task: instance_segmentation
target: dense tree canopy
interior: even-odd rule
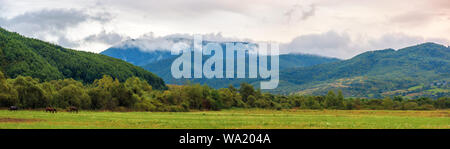
[[[92,83],[94,80],[102,78],[103,75],[108,75],[121,81],[125,81],[126,79],[134,76],[143,79],[153,86],[154,89],[166,89],[164,81],[160,78],[152,73],[124,61],[99,54],[92,53],[73,50],[39,40],[24,37],[16,33],[9,32],[1,28],[0,29],[0,69],[7,77],[14,78],[20,75],[23,76],[30,76],[41,80],[48,81],[69,78],[87,83]]]
[[[131,77],[124,81],[105,75],[102,78],[94,80],[92,84],[84,84],[73,79],[67,79],[47,81],[42,82],[31,77],[27,77],[19,76],[13,79],[7,79],[0,71],[0,107],[17,106],[24,109],[32,109],[50,107],[65,109],[72,106],[87,110],[142,111],[177,111],[179,112],[193,110],[216,110],[234,108],[257,108],[280,109],[296,108],[305,109],[339,109],[343,110],[362,109],[416,110],[421,110],[444,109],[450,108],[450,98],[446,97],[442,97],[436,100],[430,98],[404,99],[400,97],[377,99],[344,98],[342,92],[338,91],[336,96],[335,91],[329,91],[325,96],[276,95],[268,93],[263,93],[259,90],[255,90],[253,86],[243,82],[238,90],[232,86],[228,88],[214,89],[206,85],[194,84],[189,84],[181,86],[173,85],[169,85],[169,90],[153,90],[151,85],[146,81],[136,77]]]

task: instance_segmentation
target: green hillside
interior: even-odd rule
[[[251,83],[252,82],[259,81],[259,79],[254,78],[218,78],[208,79],[204,77],[203,78],[187,79],[182,78],[178,79],[173,78],[171,72],[171,64],[178,56],[173,57],[164,59],[142,66],[143,68],[152,72],[163,78],[167,83],[172,84],[184,84],[187,82],[205,84],[214,88],[225,88],[231,85],[235,86],[235,87],[239,86],[242,82],[247,82]],[[300,54],[283,54],[279,56],[279,70],[310,66],[325,63],[329,63],[339,61],[339,59],[319,56],[314,55]],[[248,74],[249,63],[246,60],[246,73]],[[203,57],[203,64],[207,58],[208,60],[208,55]],[[237,64],[236,62],[234,68],[237,68]],[[248,54],[245,59],[249,60],[248,59]],[[224,60],[224,65],[227,62]],[[224,66],[224,72],[226,71]]]
[[[284,70],[280,74],[281,83],[276,92],[288,93],[291,92],[298,92],[302,94],[324,94],[331,89],[338,89],[342,90],[346,96],[361,97],[403,96],[424,96],[437,97],[449,95],[450,67],[450,49],[445,46],[433,43],[422,44],[397,50],[390,49],[366,52],[347,60],[331,63],[322,64],[309,67],[304,67]],[[288,81],[290,85],[286,85]]]
[[[103,75],[109,75],[122,81],[123,81],[130,77],[135,76],[144,79],[156,89],[165,89],[166,87],[163,80],[157,76],[141,68],[121,60],[109,57],[104,55],[67,49],[57,45],[35,39],[27,38],[16,33],[10,32],[4,29],[0,28],[0,71],[3,71],[7,77],[14,78],[20,75],[25,76],[30,76],[34,78],[38,78],[44,81],[67,78],[72,78],[86,83],[90,83],[97,79],[102,78]]]

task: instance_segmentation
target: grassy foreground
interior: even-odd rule
[[[302,129],[358,129],[362,128],[373,129],[396,129],[419,128],[446,129],[450,129],[450,110],[422,111],[399,111],[377,110],[287,110],[281,111],[253,109],[249,110],[245,109],[233,109],[235,110],[211,111],[187,112],[182,113],[166,112],[105,112],[83,111],[77,114],[65,112],[59,112],[55,114],[48,113],[41,111],[14,111],[0,110],[0,128],[7,129],[30,129],[41,128],[45,129],[76,128],[98,129],[107,128],[141,128],[158,129],[162,128],[177,129],[252,129],[281,129],[285,128]]]

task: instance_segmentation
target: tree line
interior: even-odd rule
[[[243,82],[238,89],[230,85],[228,88],[215,89],[206,85],[194,84],[189,84],[180,86],[176,85],[168,85],[170,89],[164,90],[156,90],[144,80],[137,77],[131,77],[122,82],[116,79],[106,75],[90,84],[84,84],[73,79],[69,79],[46,81],[39,81],[38,79],[26,76],[19,76],[13,79],[6,78],[0,71],[0,107],[18,106],[23,109],[36,109],[50,107],[65,109],[71,106],[86,110],[138,111],[161,111],[182,112],[192,110],[217,110],[233,108],[253,108],[276,109],[278,110],[295,108],[304,109],[331,109],[352,110],[356,109],[395,110],[422,110],[445,109],[450,107],[450,97],[442,97],[436,100],[430,98],[406,99],[399,97],[376,99],[344,98],[341,91],[330,91],[325,95],[320,96],[304,95],[279,95],[262,92],[251,85]]]

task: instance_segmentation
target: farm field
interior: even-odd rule
[[[278,111],[274,110],[251,109],[232,109],[234,110],[211,111],[181,112],[111,112],[89,111],[81,111],[77,113],[59,112],[55,114],[38,111],[25,110],[17,111],[0,110],[0,129],[122,129],[120,128],[129,129],[134,128],[141,129],[450,129],[450,110],[420,111],[402,111],[380,110],[287,110]]]

